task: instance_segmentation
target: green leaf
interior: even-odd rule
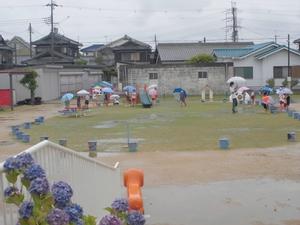
[[[23,177],[21,180],[21,182],[26,188],[28,191],[30,184],[30,180],[27,179]]]
[[[6,173],[6,178],[8,181],[9,182],[13,184],[15,184],[20,173],[20,172],[16,170],[12,170]]]
[[[54,204],[54,199],[53,197],[50,193],[48,194],[42,198],[41,202],[42,206],[42,208],[43,212],[44,212],[48,213],[52,208]]]
[[[114,210],[110,207],[106,207],[105,210],[111,214],[114,214]]]
[[[96,225],[96,217],[89,215],[85,216],[83,216],[84,225]]]
[[[18,206],[21,206],[19,205],[23,202],[24,198],[24,195],[20,193],[19,194],[15,194],[5,199],[5,202],[9,204],[14,204]]]

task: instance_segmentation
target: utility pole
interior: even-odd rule
[[[277,35],[275,33],[274,40],[277,45]]]
[[[46,5],[46,6],[50,7],[51,11],[51,34],[50,32],[51,36],[51,54],[52,62],[53,64],[54,50],[54,11],[55,7],[59,7],[58,6],[53,0],[51,0],[51,3]]]
[[[287,79],[288,83],[288,86],[291,90],[291,79],[292,81],[291,77],[292,79],[291,75],[290,71],[291,73],[290,68],[290,34],[288,34],[288,75]]]
[[[14,57],[15,65],[17,65],[17,46],[15,42],[14,44],[14,50],[15,52]]]
[[[29,25],[29,37],[30,43],[29,41],[30,45],[30,58],[32,58],[32,32],[33,34],[32,29],[31,22]]]

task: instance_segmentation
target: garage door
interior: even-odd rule
[[[68,92],[74,92],[72,93],[79,91],[77,90],[83,89],[83,75],[81,74],[79,75],[61,75],[60,78],[60,85],[61,95]]]

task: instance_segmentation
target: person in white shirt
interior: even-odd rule
[[[232,101],[232,113],[236,113],[237,112],[236,108],[238,104],[237,97],[237,88],[234,84],[234,82],[230,82],[229,87],[230,92]]]

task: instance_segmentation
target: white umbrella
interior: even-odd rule
[[[226,81],[228,82],[226,83],[231,83],[232,82],[236,84],[242,84],[246,82],[246,79],[242,78],[244,77],[235,76],[233,77],[232,77]]]
[[[116,99],[120,99],[120,96],[116,94],[114,94],[110,96],[110,98],[111,100]]]
[[[285,94],[293,94],[292,90],[288,88],[280,88],[276,90],[276,93],[280,95]]]
[[[85,96],[91,94],[89,92],[83,89],[77,92],[78,97],[79,96]]]
[[[147,88],[148,90],[157,88],[159,86],[157,84],[153,84],[151,85]]]

